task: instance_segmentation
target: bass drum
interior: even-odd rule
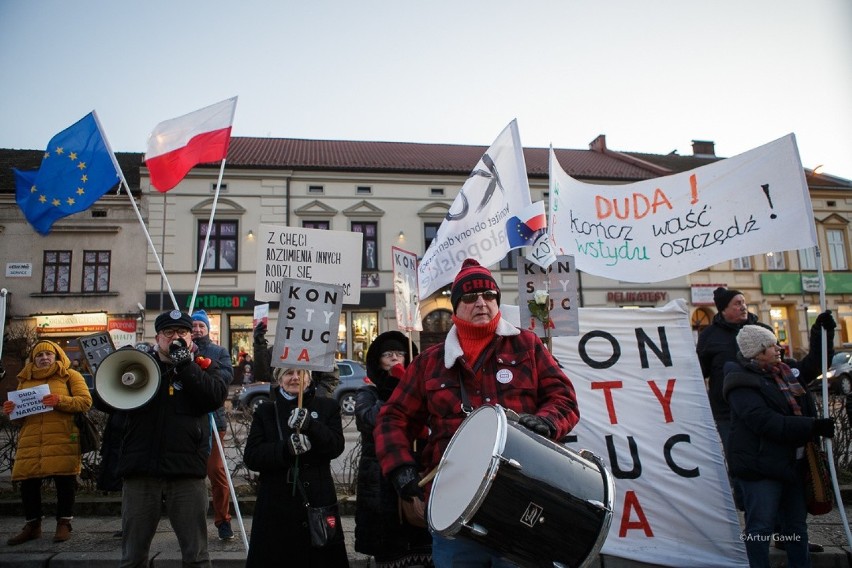
[[[584,450],[579,453],[559,445],[507,419],[506,413],[500,406],[483,406],[472,412],[455,433],[442,457],[431,491],[426,517],[431,529],[444,536],[470,539],[496,550],[509,559],[524,566],[571,567],[583,566],[592,561],[602,546],[611,522],[614,494],[612,476],[596,455]]]

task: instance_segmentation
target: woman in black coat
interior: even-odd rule
[[[728,462],[731,473],[741,487],[745,516],[744,542],[750,567],[769,567],[769,546],[777,524],[786,545],[788,567],[810,567],[804,478],[806,466],[803,446],[815,436],[833,437],[834,420],[818,418],[812,396],[807,390],[807,384],[817,375],[817,361],[821,346],[820,325],[828,330],[828,341],[833,337],[833,320],[830,315],[821,314],[811,334],[810,352],[802,361],[782,360],[782,351],[773,332],[758,325],[746,325],[737,334],[739,364],[730,362],[726,367],[723,392],[731,408],[731,429],[728,441]]]
[[[411,566],[432,566],[431,555],[431,536],[425,528],[413,526],[401,520],[400,509],[397,493],[388,479],[383,476],[376,456],[373,431],[381,406],[390,396],[411,360],[406,336],[397,330],[380,334],[371,344],[366,355],[367,374],[372,383],[359,389],[356,398],[355,418],[357,427],[361,435],[361,454],[359,463],[356,510],[355,551],[374,556],[376,568],[395,568]],[[417,347],[412,344],[413,355],[418,355]]]
[[[301,387],[298,369],[278,369],[273,373],[277,383],[273,383],[271,395],[273,403],[261,405],[256,409],[245,448],[244,461],[249,469],[260,472],[256,505],[246,567],[261,567],[287,565],[305,568],[348,567],[348,561],[342,529],[337,531],[338,539],[323,548],[313,548],[308,528],[306,508],[301,492],[293,483],[300,479],[312,507],[328,506],[337,502],[336,490],[329,463],[343,452],[345,444],[339,407],[335,400],[316,396],[308,371],[300,371],[306,375],[302,406],[298,409],[298,397]],[[333,521],[341,529],[339,513]]]

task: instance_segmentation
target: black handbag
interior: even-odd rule
[[[90,416],[86,413],[79,412],[74,414],[74,421],[78,428],[81,454],[99,450],[101,445],[101,438],[97,426]]]
[[[101,436],[97,426],[93,419],[86,412],[79,412],[74,414],[74,420],[79,432],[79,438],[81,451],[81,455],[94,451],[99,451],[101,444]],[[67,385],[70,394],[73,396],[69,385]]]

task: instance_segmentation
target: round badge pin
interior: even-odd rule
[[[181,312],[178,310],[172,310],[169,315],[170,319],[177,320],[181,319]]]
[[[498,382],[502,384],[507,384],[512,381],[513,375],[512,371],[505,369],[501,369],[496,376]]]

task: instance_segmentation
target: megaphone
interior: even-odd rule
[[[131,410],[147,404],[156,394],[160,385],[160,373],[158,363],[150,354],[133,349],[120,349],[106,356],[101,362],[96,371],[94,383],[95,392],[108,405],[118,410]]]

